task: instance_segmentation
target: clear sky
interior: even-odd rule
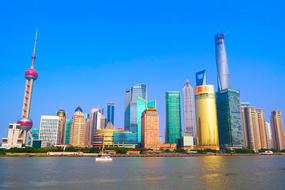
[[[115,127],[123,127],[124,90],[137,83],[147,83],[149,99],[156,99],[160,116],[160,129],[163,136],[165,127],[165,104],[164,95],[167,90],[181,90],[187,78],[194,84],[195,72],[207,68],[209,78],[208,82],[216,85],[216,71],[214,45],[214,34],[218,32],[226,32],[225,40],[231,76],[232,87],[241,90],[241,101],[249,101],[254,105],[265,109],[267,121],[271,110],[276,109],[285,110],[285,23],[284,1],[241,0],[237,1],[224,0],[210,1],[169,1],[165,0],[159,1],[70,1],[51,0],[47,1],[8,0],[0,2],[0,66],[1,70],[0,81],[1,94],[0,105],[0,137],[6,136],[8,123],[16,121],[20,116],[23,98],[25,80],[23,75],[25,70],[30,66],[35,28],[39,27],[39,35],[36,64],[35,66],[39,73],[39,79],[35,82],[31,112],[31,117],[34,121],[34,127],[39,127],[40,115],[51,115],[61,108],[66,109],[68,118],[71,118],[75,108],[80,105],[84,112],[89,112],[91,108],[98,106],[105,107],[108,101],[116,102],[115,119]]]

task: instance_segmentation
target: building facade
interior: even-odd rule
[[[166,92],[165,96],[166,104],[166,143],[176,143],[178,147],[179,146],[181,145],[182,130],[181,127],[181,114],[180,97],[180,93],[177,91],[168,91],[170,92]]]
[[[56,115],[60,118],[60,122],[59,126],[60,134],[59,133],[60,137],[60,144],[64,144],[64,134],[65,130],[66,118],[66,114],[64,110],[62,109],[61,109],[57,111]]]
[[[64,144],[68,145],[69,143],[70,145],[70,133],[72,122],[72,120],[71,119],[67,119],[66,122],[65,127],[64,140]]]
[[[137,135],[137,142],[138,144],[141,143],[142,126],[142,121],[141,123],[142,117],[142,115],[144,111],[148,108],[156,108],[156,102],[155,100],[151,101],[148,102],[148,101],[138,96],[136,106],[137,113],[136,119],[137,117],[137,126],[132,132],[136,133]]]
[[[83,110],[79,107],[78,106],[75,110],[75,111],[72,118],[72,123],[70,133],[70,145],[77,147],[85,147],[85,130],[86,124],[84,115]]]
[[[94,138],[98,129],[104,129],[105,127],[105,120],[104,111],[103,109],[98,107],[99,108],[95,108],[91,109],[90,114],[90,134],[91,144],[93,144]]]
[[[243,145],[243,138],[241,118],[240,107],[240,93],[238,90],[230,89],[226,89],[218,92],[216,94],[217,114],[218,118],[219,143],[221,147],[222,148],[229,149],[236,148],[240,149]]]
[[[111,122],[114,127],[114,120],[115,108],[115,104],[113,102],[109,102],[108,104],[107,102],[107,123]]]
[[[268,141],[266,136],[267,130],[266,132],[266,127],[263,110],[249,105],[250,104],[242,104],[241,107],[241,116],[242,120],[244,148],[248,148],[257,151],[260,149],[265,149],[269,148],[267,141]]]
[[[273,149],[280,150],[284,150],[285,148],[284,136],[283,125],[282,112],[279,110],[273,110],[271,114],[271,121],[272,139],[272,145]]]
[[[195,102],[194,89],[188,80],[186,82],[183,88],[183,110],[184,132],[185,134],[190,136],[195,137],[196,125],[195,106]]]
[[[142,119],[141,123],[142,123],[141,143],[142,147],[147,149],[158,150],[159,150],[160,146],[159,131],[159,116],[157,110],[154,108],[147,108],[143,113],[141,117]]]
[[[218,150],[219,148],[218,129],[217,122],[216,101],[215,97],[214,86],[212,85],[200,85],[202,86],[198,86],[195,88],[196,110],[196,116],[197,138],[197,142],[198,148],[205,149],[213,149]]]
[[[221,91],[230,88],[230,75],[228,65],[226,50],[224,40],[224,34],[220,33],[215,35],[215,46],[216,58],[216,62],[218,77],[218,87],[219,91]]]
[[[135,145],[137,144],[137,134],[129,131],[118,131],[116,132],[115,130],[114,135],[114,145],[117,146]]]
[[[147,88],[145,84],[137,84],[133,86],[130,89],[126,90],[125,95],[125,104],[124,123],[125,121],[124,126],[125,130],[131,131],[133,132],[137,131],[137,101],[138,97],[147,100]]]
[[[54,146],[60,144],[60,127],[59,129],[60,122],[60,118],[57,116],[49,116],[43,115],[45,116],[41,116],[40,125],[40,132],[39,137],[41,141],[41,146],[44,147],[49,147]]]
[[[8,137],[6,138],[2,138],[2,144],[1,148],[7,148],[5,149],[14,148],[21,148],[23,144],[23,139],[21,138],[19,138],[21,131],[21,126],[19,124],[15,123],[10,123],[8,127]]]

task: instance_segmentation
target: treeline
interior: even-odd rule
[[[99,153],[101,150],[101,148],[89,148],[71,147],[66,147],[65,149],[62,147],[47,147],[37,148],[29,147],[26,147],[22,148],[16,148],[4,149],[0,149],[0,154],[11,153],[38,153],[57,152],[64,152],[62,151],[69,152],[74,152],[93,153]],[[116,152],[116,154],[125,154],[128,152],[126,151],[133,150],[140,151],[140,153],[143,153],[148,150],[147,149],[139,148],[133,148],[115,147],[106,147],[105,150],[105,152],[112,151]]]

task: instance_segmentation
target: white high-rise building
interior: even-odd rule
[[[57,116],[51,116],[43,115],[45,116],[41,116],[40,127],[40,132],[39,137],[42,143],[41,144],[42,147],[47,147],[56,145],[60,144],[60,130],[59,126],[60,122],[60,118]]]
[[[7,149],[16,147],[17,148],[21,148],[23,143],[23,139],[21,138],[19,138],[19,136],[21,132],[21,128],[20,124],[14,123],[10,123],[8,129],[8,137],[6,138],[2,138],[2,148],[7,148]]]
[[[194,90],[189,81],[187,80],[183,88],[183,109],[184,127],[184,133],[195,138],[196,123],[195,108],[195,101]]]
[[[101,108],[93,108],[90,113],[90,138],[92,142],[90,143],[93,143],[96,133],[96,130],[100,129],[104,129],[105,127],[105,121],[106,119],[104,115],[104,110]]]

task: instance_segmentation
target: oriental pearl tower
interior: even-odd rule
[[[30,118],[30,112],[32,96],[33,86],[34,82],[37,78],[38,77],[38,73],[34,68],[36,56],[36,49],[38,34],[38,30],[36,30],[36,33],[34,41],[34,45],[31,62],[31,67],[25,71],[24,75],[26,79],[24,94],[23,107],[22,105],[21,119],[17,122],[21,127],[21,132],[20,136],[23,140],[23,143],[25,146],[26,142],[27,134],[31,137],[30,129],[32,128],[33,123],[31,119]]]

